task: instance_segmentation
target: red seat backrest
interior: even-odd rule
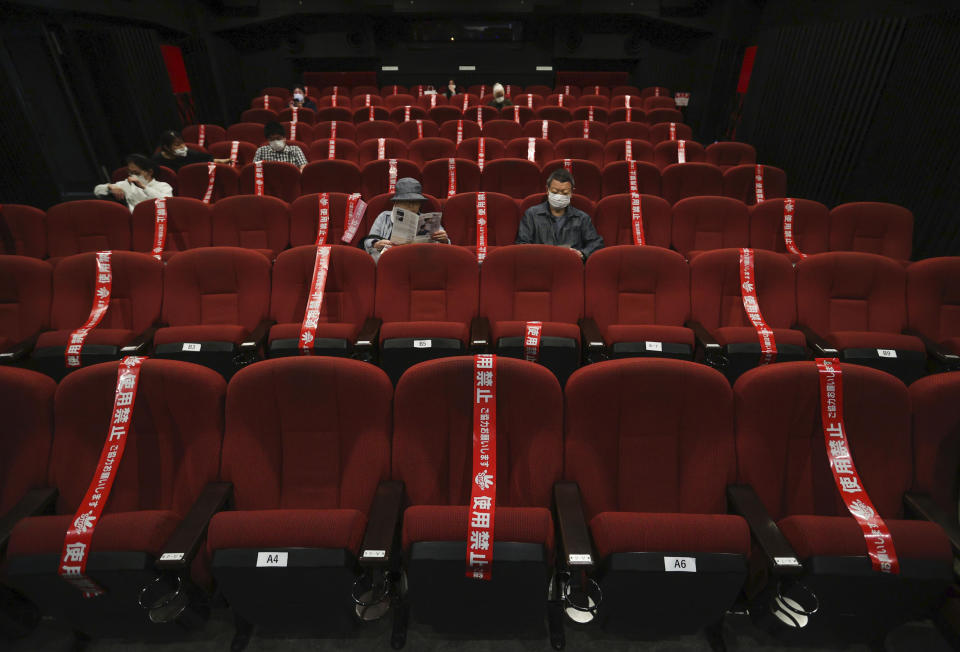
[[[335,160],[315,160],[307,164],[301,174],[301,194],[307,194],[319,192],[337,192],[352,193],[361,191],[362,182],[360,169],[356,163],[351,161],[333,159]]]
[[[48,251],[50,257],[61,257],[88,251],[115,250],[130,250],[130,211],[126,206],[112,201],[100,200],[77,200],[60,203],[48,209],[46,216]]]
[[[911,257],[914,217],[911,211],[901,206],[880,202],[852,202],[834,207],[830,213],[830,250],[835,251],[857,251],[884,255],[903,262]]]
[[[673,248],[682,254],[686,255],[695,250],[699,251],[749,246],[749,212],[741,202],[723,197],[706,197],[696,196],[680,200],[673,207],[672,236]]]
[[[723,194],[723,177],[721,171],[715,166],[708,163],[694,162],[670,164],[661,170],[661,194],[669,203],[674,204],[686,198],[709,196],[719,196]]]
[[[453,243],[462,246],[476,246],[477,235],[476,231],[477,210],[476,212],[477,192],[461,192],[447,199],[443,212],[443,225]],[[520,216],[514,199],[504,194],[493,192],[486,192],[487,218],[487,234],[488,246],[503,246],[512,245],[516,239]]]
[[[481,268],[480,314],[492,322],[537,320],[576,323],[583,315],[583,266],[579,255],[566,248],[549,245],[521,245],[501,248],[489,252]]]
[[[469,323],[477,315],[479,275],[476,258],[464,248],[430,243],[419,243],[393,248],[378,260],[375,313],[385,322],[407,322],[416,321]]]
[[[0,370],[0,408],[4,413],[4,433],[0,440],[0,474],[3,478],[0,488],[0,514],[7,514],[24,496],[30,489],[41,489],[47,486],[47,469],[51,445],[53,425],[53,400],[57,385],[50,377],[36,372],[4,365]],[[0,257],[0,270],[6,271]]]
[[[240,195],[223,199],[213,205],[211,222],[212,226],[212,244],[217,247],[241,247],[251,249],[270,249],[274,256],[289,246],[289,232],[290,226],[289,205],[282,200],[271,196]]]
[[[0,254],[20,255],[38,258],[45,258],[47,250],[46,231],[45,227],[46,215],[43,211],[35,207],[19,204],[1,204],[0,209]],[[4,230],[9,232],[9,243],[4,235]]]
[[[178,188],[180,196],[200,200],[204,199],[209,183],[208,163],[196,163],[183,166],[178,172]],[[224,197],[236,195],[239,189],[239,169],[223,164],[216,164],[216,170],[214,180],[214,186],[210,201],[215,202]],[[241,146],[249,144],[241,143]],[[230,156],[228,151],[226,157]]]
[[[263,174],[264,196],[276,197],[286,202],[293,201],[300,193],[300,170],[292,163],[276,161],[262,161]],[[255,163],[245,165],[240,171],[239,188],[240,194],[254,194],[256,189],[256,168]]]
[[[592,216],[595,228],[603,239],[606,247],[634,244],[634,233],[632,217],[632,198],[628,192],[603,197],[597,204],[595,212]],[[651,246],[669,248],[671,240],[671,207],[666,201],[654,195],[644,194],[640,195],[641,219],[645,244]]]
[[[210,206],[197,199],[186,197],[170,197],[165,200],[167,219],[164,252],[173,252],[198,247],[211,246],[211,215]],[[151,254],[154,244],[156,213],[156,200],[149,200],[138,203],[132,215],[132,250]]]
[[[3,308],[0,312],[0,351],[5,351],[8,347],[21,342],[49,326],[50,307],[52,298],[52,282],[53,268],[47,263],[38,259],[12,255],[0,256],[0,304]]]
[[[907,294],[909,327],[938,343],[951,338],[960,338],[960,257],[938,257],[912,263],[907,269]]]
[[[801,253],[808,254],[820,253],[828,250],[829,230],[829,210],[821,203],[805,199],[794,199],[794,209],[792,223],[793,238],[795,244]],[[784,199],[770,199],[750,208],[750,242],[752,247],[785,253],[786,249],[784,237]]]

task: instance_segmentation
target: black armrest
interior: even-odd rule
[[[146,355],[149,351],[149,346],[158,327],[155,325],[150,327],[138,336],[126,346],[121,348],[121,356],[140,355]]]
[[[38,331],[31,336],[15,345],[9,350],[0,354],[0,364],[10,364],[18,362],[26,358],[33,349],[39,336],[41,331]]]
[[[232,494],[232,482],[213,482],[208,483],[185,517],[180,523],[164,545],[155,566],[158,571],[172,571],[179,574],[188,570],[206,532],[209,522],[215,513],[223,509]]]
[[[697,345],[704,353],[704,360],[707,364],[716,368],[723,368],[726,364],[723,353],[723,347],[717,341],[701,323],[697,321],[689,321],[686,326],[694,332]]]
[[[563,554],[563,565],[586,570],[590,570],[594,564],[591,539],[583,511],[578,485],[573,482],[559,482],[554,485],[554,497]]]
[[[240,344],[239,348],[240,354],[256,354],[266,337],[270,327],[275,323],[272,320],[266,319],[261,321],[247,339]]]
[[[483,353],[489,350],[490,344],[490,324],[488,318],[484,317],[476,317],[471,321],[470,332],[470,353]]]
[[[45,513],[52,508],[59,492],[54,488],[41,488],[27,491],[23,497],[7,512],[0,517],[0,552],[6,546],[13,529],[20,520]]]
[[[586,359],[588,363],[598,362],[606,357],[606,348],[602,333],[594,319],[585,316],[579,323]]]
[[[395,537],[400,520],[404,490],[404,484],[399,481],[384,481],[378,487],[370,511],[366,530],[360,553],[359,564],[364,567],[385,567],[390,565]]]
[[[779,576],[800,575],[803,571],[799,558],[789,542],[769,515],[761,501],[750,485],[727,485],[727,496],[730,509],[733,513],[740,515],[747,521],[752,536],[766,556],[769,566],[774,574]]]
[[[378,347],[379,331],[382,321],[381,319],[374,317],[369,317],[363,324],[354,344],[354,355],[359,359],[372,362],[376,359],[376,354]]]
[[[798,323],[797,327],[804,335],[808,345],[813,351],[815,357],[820,358],[834,358],[839,357],[839,351],[828,343],[824,338],[807,326]]]
[[[960,554],[960,523],[955,516],[948,515],[933,500],[929,495],[909,492],[904,495],[905,512],[911,516],[935,523],[940,526],[949,539],[955,555]]]
[[[940,367],[951,370],[960,368],[960,356],[949,351],[921,333],[913,330],[908,330],[904,333],[919,338],[923,342],[929,356],[933,358]]]

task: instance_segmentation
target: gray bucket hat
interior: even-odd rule
[[[426,197],[422,195],[422,187],[420,182],[413,178],[407,177],[396,180],[395,193],[391,199],[392,202],[403,201],[426,201]]]

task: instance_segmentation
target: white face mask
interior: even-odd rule
[[[285,139],[277,139],[275,140],[271,140],[270,143],[271,148],[278,152],[283,150],[285,146]]]
[[[184,147],[177,148],[173,150],[173,152],[176,156],[183,157],[187,156],[188,150],[187,146],[182,146]]]
[[[570,203],[571,199],[570,195],[567,195],[559,193],[548,193],[548,201],[551,207],[557,209],[562,209],[567,207]]]
[[[146,185],[150,183],[150,181],[143,175],[137,175],[137,179],[144,185]]]
[[[304,95],[300,93],[295,93],[293,96],[294,100],[301,102],[304,100]]]

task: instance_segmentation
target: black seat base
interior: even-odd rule
[[[693,350],[689,345],[669,342],[653,342],[640,341],[636,342],[622,342],[614,343],[609,349],[609,358],[614,359],[637,357],[649,357],[691,360],[693,356]]]
[[[238,346],[232,342],[207,341],[192,343],[170,343],[157,345],[154,350],[153,357],[164,359],[170,359],[194,363],[213,369],[228,379],[241,368]],[[198,350],[184,350],[184,346],[193,347],[199,346]]]
[[[428,338],[395,338],[385,339],[382,344],[379,359],[380,366],[387,374],[395,385],[403,373],[412,366],[424,361],[464,354],[464,345],[460,340],[452,338]]]
[[[570,338],[551,336],[542,336],[540,341],[539,362],[555,374],[562,387],[569,377],[580,365],[580,352],[578,342]],[[503,356],[523,359],[525,355],[524,338],[520,336],[513,337],[501,337],[497,342],[496,353]]]
[[[80,361],[81,367],[66,367],[66,346],[54,346],[35,349],[31,356],[29,366],[38,371],[58,381],[74,370],[92,365],[116,360],[121,357],[121,347],[114,345],[98,345],[88,344],[81,347]]]
[[[723,354],[725,365],[723,370],[728,379],[732,382],[745,372],[760,365],[762,348],[759,342],[749,342],[745,343],[731,343],[724,347]],[[808,349],[802,346],[785,344],[776,344],[777,352],[774,363],[808,360],[809,354]]]
[[[328,356],[349,357],[352,353],[352,343],[346,340],[337,338],[317,338],[310,349],[311,355],[320,356]],[[302,355],[298,340],[294,338],[288,339],[277,339],[270,342],[267,354],[270,358],[294,356]]]
[[[888,357],[880,354],[880,349],[866,349],[853,348],[840,351],[841,362],[863,365],[889,373],[897,377],[908,385],[923,376],[926,370],[926,357],[923,352],[903,350],[888,350],[884,349],[881,351],[892,351],[895,357]]]

